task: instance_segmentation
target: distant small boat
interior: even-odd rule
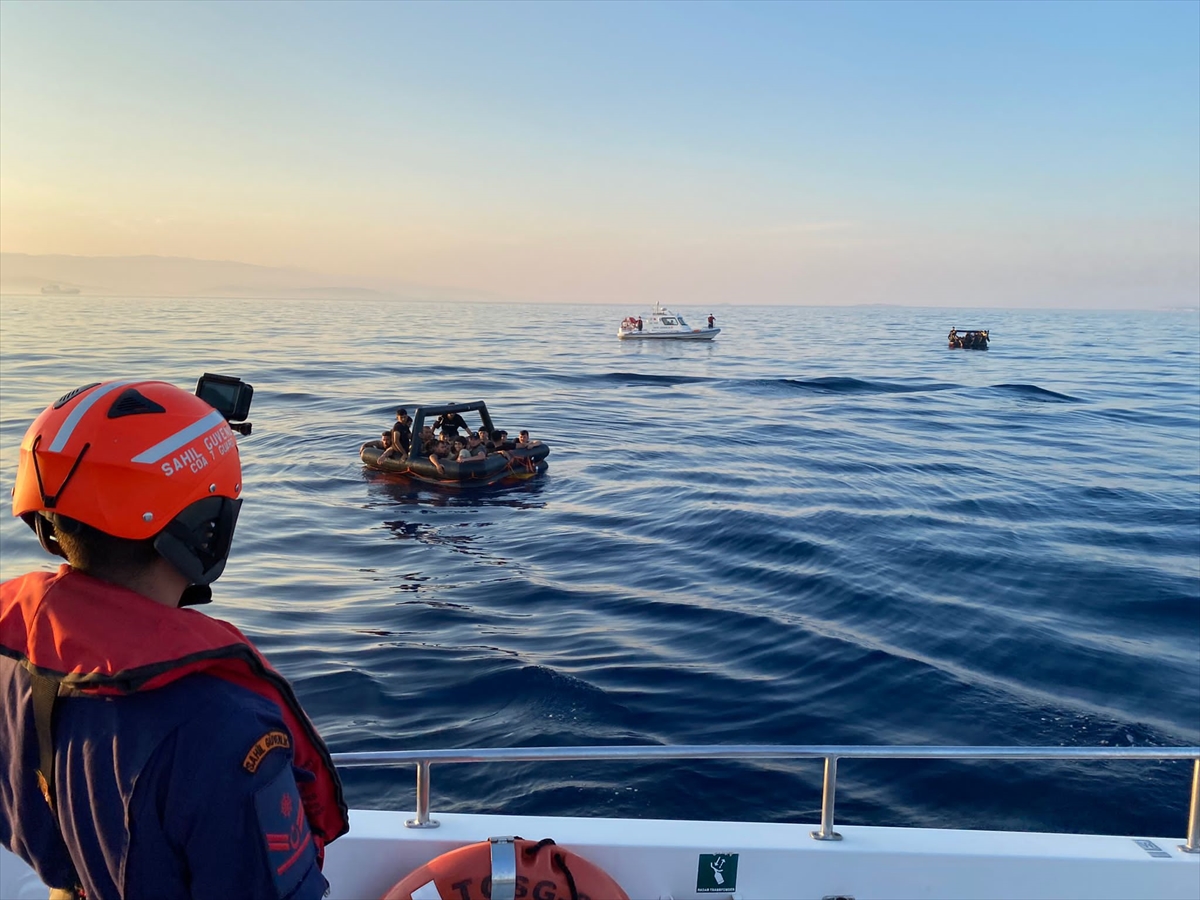
[[[989,331],[980,329],[962,330],[952,327],[948,335],[948,348],[953,349],[965,349],[988,350]]]
[[[711,340],[722,330],[716,326],[696,328],[689,325],[682,316],[656,303],[648,319],[643,323],[641,317],[626,317],[618,328],[617,337],[622,340],[629,339],[641,340],[654,339],[689,340]]]
[[[53,283],[42,287],[40,292],[44,295],[77,295],[81,293],[79,288],[66,286],[66,287]]]

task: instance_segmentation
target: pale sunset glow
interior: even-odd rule
[[[750,303],[1122,307],[1195,306],[1200,290],[1200,4],[1184,2],[1084,3],[49,3],[6,0],[0,6],[0,248],[5,254],[101,257],[161,256],[300,269],[343,285],[399,294],[416,287],[512,301]],[[9,256],[4,291],[35,289],[17,278],[32,264]]]

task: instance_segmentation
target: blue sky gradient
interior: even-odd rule
[[[5,0],[0,5],[0,246],[8,252],[175,255],[305,267],[357,277],[364,284],[427,283],[543,301],[672,300],[683,294],[711,302],[886,302],[973,305],[1163,306],[1200,304],[1200,2],[1083,3],[30,3]]]

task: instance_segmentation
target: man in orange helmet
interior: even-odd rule
[[[287,683],[234,626],[185,607],[210,600],[210,585],[225,567],[241,502],[241,466],[234,434],[222,415],[198,397],[160,381],[113,381],[88,385],[63,396],[35,419],[22,441],[12,510],[32,527],[45,549],[68,560],[55,572],[32,572],[0,586],[0,842],[30,864],[59,898],[242,897],[321,898],[328,886],[320,870],[325,845],[348,830],[341,785],[327,750]]]

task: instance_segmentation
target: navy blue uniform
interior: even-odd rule
[[[327,891],[297,788],[288,731],[274,705],[250,691],[213,676],[195,673],[159,689],[114,697],[61,697],[55,705],[55,771],[60,830],[32,775],[39,765],[28,677],[11,659],[0,658],[0,842],[32,865],[51,888],[72,886],[71,859],[90,900],[163,900],[167,898],[279,898],[283,900],[317,900]]]

